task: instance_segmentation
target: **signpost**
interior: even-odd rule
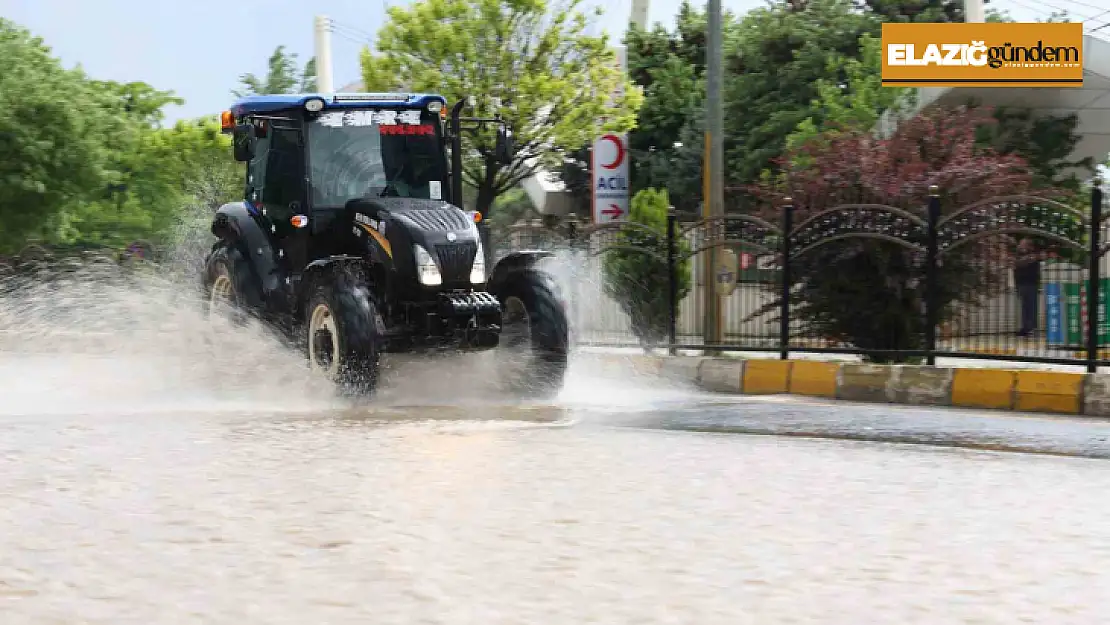
[[[629,197],[629,162],[626,136],[610,133],[602,136],[595,141],[591,152],[592,206],[593,219],[596,224],[627,221],[630,206]]]

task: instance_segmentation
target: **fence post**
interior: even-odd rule
[[[677,216],[675,208],[672,206],[668,208],[666,237],[667,253],[668,287],[668,351],[671,356],[676,355],[677,333],[678,295],[676,251],[676,226]]]
[[[927,216],[925,274],[925,340],[926,362],[928,366],[935,366],[936,336],[939,309],[937,289],[938,239],[938,225],[940,214],[939,186],[932,184],[929,188],[929,196],[927,208]]]
[[[790,331],[790,296],[792,280],[790,269],[790,261],[792,252],[790,244],[794,209],[792,198],[787,197],[784,202],[782,220],[782,230],[781,251],[782,261],[780,275],[780,330],[779,334],[780,350],[780,359],[785,360],[789,358]]]
[[[576,250],[577,246],[577,230],[578,222],[576,213],[572,212],[567,214],[565,219],[568,243],[568,246],[572,252]]]
[[[583,269],[579,259],[578,228],[579,224],[576,212],[572,211],[565,216],[568,262],[571,279],[569,287],[569,313],[571,318],[572,328],[581,328],[580,302],[581,298],[580,287],[581,281],[579,274]]]
[[[1101,245],[1102,207],[1103,197],[1101,187],[1101,180],[1095,178],[1091,188],[1089,256],[1087,300],[1087,373],[1095,373],[1097,369],[1099,346],[1099,331],[1101,326],[1100,311],[1100,265],[1101,258],[1100,251]]]

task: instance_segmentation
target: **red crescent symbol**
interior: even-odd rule
[[[615,146],[617,153],[615,158],[611,163],[607,164],[601,163],[600,165],[604,168],[612,170],[620,166],[625,156],[625,152],[623,144],[619,137],[613,134],[607,134],[600,139],[603,141],[609,141]]]

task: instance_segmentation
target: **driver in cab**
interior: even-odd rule
[[[395,177],[388,181],[388,186],[383,195],[392,195],[398,197],[429,199],[439,199],[431,196],[431,185],[429,179],[431,172],[430,164],[425,159],[415,159],[400,169]]]

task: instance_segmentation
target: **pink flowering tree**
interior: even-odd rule
[[[973,306],[1002,289],[1012,268],[1016,239],[1028,237],[1040,242],[1040,254],[1083,237],[1084,227],[1072,216],[1060,216],[1052,199],[1039,202],[1030,195],[1032,179],[1026,162],[1019,157],[1000,155],[976,143],[976,130],[993,121],[988,109],[930,109],[903,123],[890,138],[878,138],[869,130],[846,128],[824,132],[795,147],[782,159],[782,174],[764,179],[750,191],[771,207],[763,216],[778,222],[783,205],[793,205],[791,244],[791,318],[802,321],[804,334],[843,343],[869,353],[873,361],[906,360],[905,353],[924,349],[928,204],[932,187],[939,196],[940,220],[935,289],[938,322],[943,323],[960,307]]]

